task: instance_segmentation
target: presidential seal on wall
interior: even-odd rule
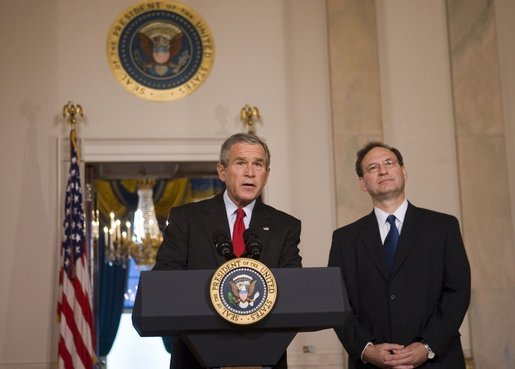
[[[274,275],[264,264],[256,260],[247,258],[238,258],[226,262],[219,267],[215,272],[211,280],[210,287],[210,294],[212,305],[221,317],[230,322],[239,325],[246,325],[256,323],[267,316],[272,309],[275,303],[277,295],[277,287]]]
[[[110,29],[107,42],[107,54],[110,67],[115,77],[125,89],[141,98],[158,101],[169,101],[184,97],[199,88],[208,76],[214,62],[214,43],[212,35],[206,22],[191,8],[181,3],[169,0],[161,1],[144,1],[127,9],[115,20]]]

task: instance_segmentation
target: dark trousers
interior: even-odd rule
[[[176,338],[172,338],[171,351],[171,358],[170,369],[204,369],[184,343],[180,339]],[[272,366],[272,369],[288,369],[286,351],[281,357],[276,365]]]

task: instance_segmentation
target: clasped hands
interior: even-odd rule
[[[371,364],[379,368],[386,369],[410,369],[415,368],[423,364],[427,359],[427,352],[423,344],[419,342],[414,342],[407,346],[389,343],[376,344],[367,346],[363,353],[363,361]]]

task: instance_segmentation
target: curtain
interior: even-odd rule
[[[104,247],[99,247],[99,300],[97,317],[98,357],[101,358],[107,356],[111,349],[117,333],[123,308],[124,298],[124,292],[126,287],[127,275],[127,268],[121,265],[109,264],[105,262],[105,256]],[[100,232],[99,239],[99,245],[104,245],[104,237],[103,232]]]
[[[98,344],[97,349],[99,358],[105,358],[109,353],[115,340],[124,306],[124,293],[126,289],[127,275],[128,270],[126,266],[113,263],[107,263],[105,259],[105,246],[104,232],[101,231],[104,226],[110,227],[110,212],[114,212],[116,219],[127,219],[132,208],[137,208],[137,196],[131,196],[131,188],[135,188],[131,182],[127,183],[127,187],[120,185],[119,181],[98,180],[94,182],[97,193],[97,207],[99,211],[99,243],[98,257],[99,261],[97,327],[97,340]]]

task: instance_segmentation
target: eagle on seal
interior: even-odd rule
[[[143,66],[146,69],[150,69],[162,76],[168,73],[171,69],[173,73],[178,73],[185,64],[186,60],[180,57],[178,63],[173,63],[172,60],[180,52],[184,35],[180,29],[170,24],[164,23],[152,23],[142,29],[139,33],[139,38],[141,50],[152,61]],[[186,53],[186,59],[188,59],[188,53]]]
[[[250,297],[253,296],[256,282],[256,279],[246,283],[236,283],[233,281],[229,281],[233,294],[236,298],[236,302],[240,307],[245,308],[250,304],[252,304],[257,296],[254,298]]]

